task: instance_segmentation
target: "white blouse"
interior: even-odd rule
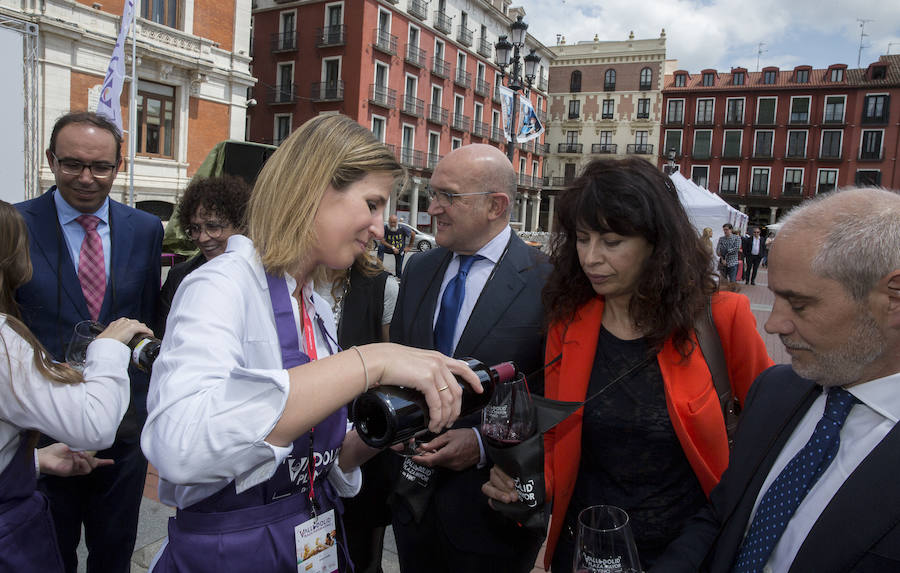
[[[37,430],[76,449],[89,450],[105,449],[112,445],[119,424],[128,406],[130,388],[127,372],[130,356],[129,347],[114,339],[97,339],[89,345],[84,373],[85,383],[67,384],[47,380],[36,368],[34,362],[34,349],[7,324],[6,315],[0,314],[0,408],[0,472],[6,468],[19,446],[21,430]]]
[[[209,496],[234,481],[239,492],[269,479],[293,449],[264,441],[282,415],[289,391],[289,377],[282,360],[264,269],[250,239],[236,234],[229,239],[226,253],[213,259],[187,276],[175,294],[159,358],[155,361],[148,396],[148,417],[141,440],[143,452],[160,473],[159,496],[163,503],[185,508]],[[321,316],[330,341],[337,340],[330,307],[313,291],[311,282],[302,288],[303,296],[314,304],[305,306],[315,326],[318,356],[331,354],[314,315]],[[335,463],[327,478],[344,498],[357,494],[362,481],[359,468],[345,475]],[[299,304],[290,296],[295,323],[301,342]],[[297,287],[294,280],[285,274],[289,293]]]

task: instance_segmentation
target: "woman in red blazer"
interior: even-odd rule
[[[545,435],[545,473],[548,497],[552,502],[552,517],[544,564],[555,572],[571,572],[578,512],[596,503],[619,506],[628,513],[643,567],[648,568],[677,534],[685,520],[700,509],[728,462],[728,443],[722,412],[708,367],[698,347],[694,326],[710,303],[728,365],[730,381],[739,400],[743,400],[754,378],[771,364],[745,295],[717,293],[706,252],[680,203],[672,181],[644,160],[601,160],[590,163],[580,177],[557,199],[558,234],[553,250],[554,269],[543,292],[550,326],[545,359],[561,356],[545,373],[545,397],[587,404]],[[496,470],[485,493],[507,502],[510,482]]]

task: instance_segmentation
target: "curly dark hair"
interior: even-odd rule
[[[625,236],[641,236],[652,245],[653,250],[640,274],[629,304],[629,313],[636,326],[643,331],[652,348],[658,351],[670,336],[680,354],[685,357],[694,349],[689,337],[697,316],[704,311],[707,298],[717,287],[712,275],[710,259],[678,198],[673,182],[647,161],[640,159],[596,160],[587,165],[581,175],[558,197],[556,205],[556,234],[551,244],[553,269],[543,292],[543,300],[549,323],[572,321],[577,310],[596,295],[580,264],[576,248],[576,226],[585,227],[600,233],[610,232]]]
[[[251,188],[242,178],[229,175],[224,175],[193,180],[186,189],[179,206],[179,221],[182,231],[186,234],[191,218],[201,206],[207,213],[213,213],[236,229],[245,229],[245,212],[250,196]]]

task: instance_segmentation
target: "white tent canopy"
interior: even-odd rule
[[[726,223],[731,223],[737,233],[742,234],[746,229],[748,216],[731,206],[717,195],[701,187],[677,172],[673,172],[670,176],[678,192],[681,202],[699,235],[706,226],[713,230],[713,247],[717,244],[718,238],[723,235],[722,226]]]

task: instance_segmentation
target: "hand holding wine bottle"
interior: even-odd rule
[[[131,359],[134,365],[148,372],[158,353],[160,341],[154,338],[152,330],[144,324],[137,320],[126,318],[119,318],[106,327],[95,321],[82,321],[75,325],[73,335],[66,352],[66,361],[72,367],[80,371],[84,369],[88,344],[97,338],[110,338],[120,341],[131,349],[132,353]]]

